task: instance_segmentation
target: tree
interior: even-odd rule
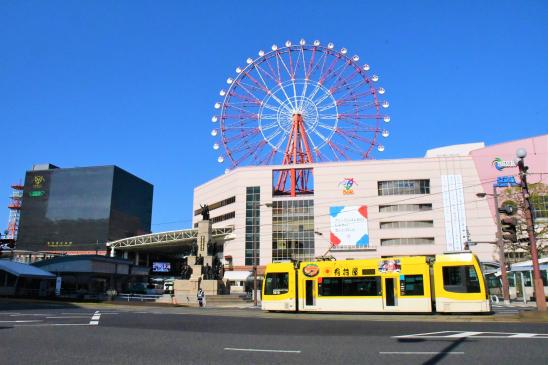
[[[529,184],[530,200],[532,205],[535,233],[539,258],[541,258],[548,255],[548,186],[540,182],[539,183]],[[514,217],[518,219],[517,232],[518,242],[505,242],[505,252],[514,253],[513,257],[517,257],[516,253],[523,253],[525,259],[530,259],[530,251],[525,216],[524,212],[526,207],[521,191],[521,187],[511,187],[503,190],[499,195],[502,202],[501,206],[510,205],[514,207],[517,211]],[[521,260],[512,260],[516,262]]]

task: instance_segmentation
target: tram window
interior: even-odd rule
[[[523,278],[524,286],[527,287],[532,287],[531,272],[529,271],[523,271],[522,274],[523,274]]]
[[[401,287],[400,286],[401,291],[401,295],[406,296],[414,295],[418,295],[423,296],[424,294],[423,275],[406,275],[402,281],[404,283],[400,283]]]
[[[542,282],[543,280],[543,286],[548,286],[548,283],[547,270],[542,270],[540,271]]]
[[[289,273],[268,273],[266,277],[265,291],[265,295],[279,295],[288,293],[289,289]]]
[[[515,273],[511,272],[510,271],[507,275],[508,281],[510,287],[515,287]]]
[[[318,292],[319,296],[381,296],[380,289],[381,288],[380,281],[380,277],[363,277],[341,278],[322,278],[322,282],[318,284]]]
[[[479,279],[476,271],[474,267],[470,265],[471,266],[449,266],[443,267],[443,277],[444,289],[449,292],[464,293],[477,293],[481,292]]]

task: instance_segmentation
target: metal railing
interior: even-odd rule
[[[149,301],[154,301],[161,297],[163,295],[157,294],[140,294],[124,293],[120,293],[122,294],[118,294],[115,298],[130,302],[131,301],[142,301],[140,302]]]

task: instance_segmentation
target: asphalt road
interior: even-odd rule
[[[89,305],[83,308],[69,305],[0,304],[0,363],[5,364],[141,364],[350,364],[376,363],[423,364],[445,363],[449,364],[476,363],[504,364],[521,363],[546,363],[548,356],[548,323],[452,322],[435,321],[419,322],[411,320],[399,321],[394,318],[367,320],[368,316],[298,316],[285,314],[261,315],[257,310],[247,309],[227,311],[208,309],[98,306]]]

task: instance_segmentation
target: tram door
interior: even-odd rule
[[[389,307],[390,306],[395,306],[395,287],[394,283],[395,279],[393,278],[385,278],[385,306]]]
[[[306,280],[305,285],[305,305],[308,306],[313,306],[315,305],[314,294],[314,286],[315,280]]]

